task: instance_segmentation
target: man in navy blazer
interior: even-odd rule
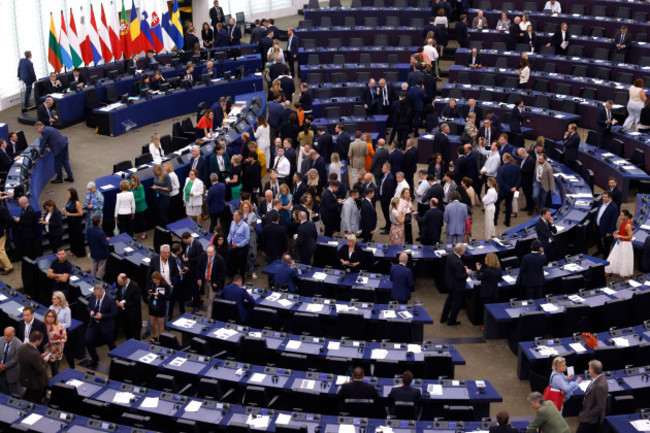
[[[25,58],[20,59],[18,67],[17,74],[18,79],[24,83],[26,88],[25,90],[24,107],[26,109],[28,109],[32,90],[32,84],[36,81],[36,77],[34,67],[31,58],[32,56],[31,51],[25,51]]]
[[[554,256],[554,252],[552,247],[553,237],[558,232],[553,222],[553,218],[549,208],[543,208],[540,213],[540,219],[535,224],[535,228],[537,235],[537,237],[548,259],[552,260]]]
[[[574,122],[568,125],[568,129],[565,133],[563,143],[564,161],[571,169],[574,164],[572,163],[578,159],[578,152],[580,144],[580,138],[577,131],[577,126]]]
[[[408,257],[407,253],[401,253],[399,256],[399,263],[391,266],[390,273],[390,279],[392,283],[391,292],[391,299],[403,304],[407,304],[409,299],[411,298],[411,292],[414,288],[414,280],[412,270],[407,267]]]
[[[246,324],[249,318],[251,308],[254,306],[254,298],[242,286],[243,282],[242,275],[237,274],[233,276],[232,283],[224,287],[219,296],[224,300],[233,301],[236,303],[240,318],[241,323]]]
[[[280,224],[280,214],[276,212],[268,212],[271,216],[271,221],[265,225],[262,232],[261,247],[263,254],[266,258],[267,263],[271,263],[281,258],[283,253],[288,252],[287,233],[287,228]]]
[[[628,30],[627,26],[623,25],[619,31],[615,34],[613,38],[614,48],[614,53],[622,53],[625,57],[629,50],[632,45],[632,37]]]
[[[615,202],[613,201],[611,192],[605,191],[602,196],[602,200],[597,212],[595,221],[597,245],[597,250],[599,255],[602,254],[604,258],[608,255],[614,240],[613,235],[617,228],[616,224],[619,217],[619,209]]]
[[[446,259],[444,281],[448,289],[449,293],[444,305],[441,318],[441,323],[447,322],[447,326],[454,326],[460,324],[456,317],[461,308],[466,285],[466,277],[471,274],[471,270],[467,269],[462,260],[465,251],[465,247],[463,243],[457,243],[454,247],[453,253],[449,254]]]
[[[299,275],[294,262],[289,254],[284,254],[282,257],[282,263],[278,267],[275,274],[274,281],[274,286],[287,286],[290,293],[297,293],[295,282],[299,277]]]
[[[392,413],[396,402],[400,402],[413,403],[417,409],[421,402],[421,392],[419,388],[413,387],[411,385],[413,378],[413,373],[407,369],[402,375],[402,383],[398,386],[392,388],[388,396],[388,406]]]
[[[199,276],[198,285],[203,288],[208,302],[207,311],[207,316],[212,318],[212,306],[215,295],[218,295],[223,289],[225,284],[226,266],[224,259],[218,253],[215,245],[208,245],[204,254],[200,257],[198,268],[200,272]],[[195,307],[200,305],[200,299],[194,303]]]
[[[288,37],[285,62],[288,63],[292,77],[296,76],[294,68],[297,57],[299,46],[299,39],[292,27],[287,29]]]
[[[268,102],[268,112],[269,110],[268,118],[268,122],[272,129],[276,129],[280,126],[280,119],[281,115],[284,110],[284,106],[281,102],[282,97],[282,93],[277,93],[279,94],[274,95],[274,99]]]
[[[360,223],[361,235],[363,242],[371,242],[377,226],[377,215],[374,202],[375,189],[369,186],[365,191],[365,197],[361,200],[360,216],[361,214]]]
[[[466,22],[467,18],[466,14],[460,14],[460,20],[456,23],[455,27],[456,35],[456,39],[460,47],[462,48],[466,47],[467,39],[469,35]]]
[[[295,236],[295,244],[300,258],[300,262],[307,265],[311,264],[312,257],[316,249],[318,234],[314,222],[307,220],[307,212],[301,211],[298,215],[300,223],[297,230],[297,234]]]
[[[221,222],[221,227],[225,228],[227,224],[225,220],[225,216],[224,212],[226,203],[225,204],[226,189],[225,184],[219,182],[217,173],[211,173],[210,176],[211,185],[207,192],[206,201],[208,208],[208,212],[210,216],[210,220],[209,232],[212,234],[218,220]]]
[[[326,237],[330,237],[336,232],[340,231],[341,217],[340,213],[342,200],[336,197],[336,195],[339,188],[339,182],[335,180],[329,182],[329,187],[321,194],[321,206],[320,208],[321,220],[324,226],[324,234]]]
[[[170,287],[166,297],[166,319],[171,320],[175,303],[178,302],[179,306],[179,310],[181,314],[185,312],[185,295],[181,287],[181,277],[178,264],[176,258],[171,253],[171,247],[167,244],[160,245],[159,254],[151,259],[146,281],[146,288],[151,287],[151,275],[155,272],[161,273]],[[168,268],[168,271],[163,272],[163,268]]]
[[[393,150],[391,152],[388,157],[388,161],[390,164],[390,170],[393,176],[396,176],[397,172],[401,171],[401,167],[403,156],[402,151],[398,149],[397,144],[393,142],[391,146]]]
[[[87,310],[90,316],[87,326],[85,338],[85,344],[91,359],[87,367],[90,368],[97,366],[99,359],[95,345],[95,340],[97,336],[101,336],[102,340],[108,345],[110,351],[116,347],[114,341],[115,320],[118,313],[117,305],[115,299],[110,294],[106,293],[102,285],[98,284],[94,286],[93,295],[89,297],[88,301]]]
[[[92,226],[87,229],[87,239],[90,251],[90,255],[92,263],[91,271],[91,275],[99,279],[103,278],[107,261],[110,254],[109,242],[102,228],[102,217],[95,215],[92,219]]]
[[[419,224],[421,243],[424,245],[434,245],[440,241],[442,228],[444,223],[444,215],[442,211],[437,208],[437,200],[432,198],[429,202],[430,207],[423,215],[415,214],[415,218]]]
[[[230,18],[229,25],[228,34],[230,45],[237,46],[235,45],[240,45],[242,36],[241,28],[236,24],[236,20],[234,18]]]
[[[514,159],[509,153],[505,153],[502,158],[503,163],[499,168],[497,172],[498,199],[495,205],[494,224],[497,224],[500,205],[503,200],[505,200],[505,223],[506,227],[510,227],[510,221],[512,210],[512,203],[514,192],[519,189],[521,182],[521,175],[519,166],[516,164]]]
[[[425,101],[427,97],[426,92],[424,88],[424,78],[419,78],[415,85],[409,87],[406,93],[407,99],[411,104],[413,113],[414,125],[414,133],[417,137],[419,128]]]
[[[38,106],[37,111],[37,119],[45,125],[49,126],[53,126],[58,119],[58,116],[54,113],[52,109],[54,102],[51,97],[47,97],[43,102],[43,103]]]
[[[613,105],[613,101],[607,100],[603,109],[602,107],[597,116],[597,124],[596,131],[598,132],[603,136],[607,136],[611,130],[611,126],[617,124],[617,120],[613,116],[612,111]]]
[[[201,151],[199,145],[193,145],[192,148],[192,157],[189,161],[189,166],[190,170],[195,168],[199,173],[199,179],[203,182],[204,186],[208,184],[209,174],[209,166],[207,160],[201,156]]]
[[[524,104],[523,99],[518,99],[515,103],[515,107],[512,108],[510,115],[510,124],[509,122],[510,132],[521,133],[521,126],[525,119],[523,113],[523,108]]]
[[[519,277],[521,284],[525,290],[525,295],[527,299],[537,299],[543,297],[544,275],[544,267],[547,261],[544,251],[539,240],[533,240],[531,247],[531,253],[525,255],[521,262]]]
[[[56,179],[51,183],[60,183],[63,181],[62,168],[64,168],[68,176],[65,180],[70,182],[74,182],[74,177],[70,168],[69,162],[68,141],[67,137],[62,136],[56,129],[45,125],[40,121],[35,124],[36,131],[41,134],[40,154],[44,155],[45,151],[51,151],[54,157],[54,163],[56,175]]]

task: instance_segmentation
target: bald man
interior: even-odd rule
[[[402,252],[399,256],[399,260],[398,264],[392,265],[390,272],[390,279],[392,283],[391,294],[391,299],[403,304],[407,304],[412,292],[414,288],[414,280],[412,270],[407,267],[408,259],[408,255]]]

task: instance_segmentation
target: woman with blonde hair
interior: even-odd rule
[[[250,232],[249,245],[246,268],[252,279],[258,279],[255,271],[257,264],[256,260],[257,256],[257,251],[258,239],[256,227],[257,225],[257,216],[254,211],[254,207],[249,200],[242,200],[239,208],[242,212],[242,221],[247,222]]]
[[[267,58],[270,62],[274,62],[277,56],[280,55],[282,60],[281,62],[285,65],[285,58],[284,53],[281,47],[279,39],[275,39],[274,38],[272,47],[267,51]]]
[[[496,234],[494,222],[495,204],[498,198],[497,191],[497,183],[495,177],[489,177],[487,180],[487,184],[488,190],[482,199],[485,210],[485,216],[484,220],[485,228],[485,236],[486,240],[496,237]]]
[[[319,186],[319,174],[317,170],[313,168],[308,171],[307,182],[307,186],[315,186],[318,190]]]
[[[412,201],[412,197],[409,188],[405,188],[400,192],[400,197],[398,209],[401,211],[404,211],[404,232],[405,242],[411,244],[413,243],[412,228],[412,218],[414,207]]]
[[[199,177],[199,171],[193,168],[186,179],[183,194],[183,200],[185,204],[186,212],[187,216],[198,224],[200,223],[200,219],[202,207],[204,186],[203,183]]]
[[[170,177],[163,169],[160,165],[155,165],[153,169],[153,184],[152,189],[156,195],[156,205],[159,215],[159,225],[165,227],[168,223],[168,212],[170,204],[170,192],[172,188]]]
[[[146,229],[147,226],[145,214],[148,208],[146,200],[146,197],[144,188],[140,182],[138,177],[134,172],[129,179],[135,202],[134,231],[136,233],[141,233],[139,237],[143,240],[147,238]]]
[[[53,376],[58,375],[60,362],[63,356],[64,346],[67,340],[67,336],[66,329],[61,324],[58,319],[57,314],[54,310],[48,309],[44,315],[44,322],[47,332],[48,342],[45,346],[45,353],[49,354],[49,358],[45,358],[50,366]]]
[[[375,152],[372,140],[372,137],[370,133],[365,133],[364,135],[364,139],[367,143],[368,153],[365,157],[365,168],[366,172],[370,172],[370,168],[372,164],[372,159],[374,155]]]
[[[557,390],[565,393],[565,400],[570,398],[575,391],[579,389],[582,379],[579,375],[574,382],[572,380],[574,375],[568,376],[566,375],[567,367],[565,358],[558,356],[553,359],[552,364],[552,371],[550,376],[549,385]]]
[[[476,138],[478,134],[478,129],[476,125],[476,113],[468,113],[465,124],[464,133],[465,137],[464,137],[467,141],[473,145],[476,144]]]
[[[183,216],[179,210],[183,208],[182,199],[180,193],[180,183],[174,167],[172,161],[165,161],[163,168],[165,172],[168,176],[171,183],[171,189],[169,193],[169,205],[171,209],[170,215],[173,220],[178,220]]]
[[[340,183],[341,181],[341,175],[342,165],[340,161],[340,157],[338,153],[334,151],[331,155],[330,160],[331,162],[328,168],[328,175],[333,173],[337,175],[337,179]]]
[[[393,197],[390,202],[389,211],[391,225],[389,235],[389,245],[402,245],[405,241],[405,233],[404,224],[406,212],[404,209],[399,210],[400,198],[398,197]]]
[[[644,107],[644,104],[648,99],[643,88],[644,82],[643,78],[637,78],[629,88],[629,97],[627,105],[628,116],[623,124],[623,128],[627,129],[632,128],[636,128],[638,123],[639,123],[641,111]]]
[[[253,124],[252,126],[252,130],[259,149],[263,152],[265,160],[267,164],[271,163],[271,153],[270,132],[270,128],[267,121],[266,117],[263,115],[259,115],[257,118],[257,125]],[[262,165],[263,174],[268,165]],[[258,159],[261,165],[261,160]]]
[[[71,324],[71,311],[68,303],[64,293],[60,291],[55,291],[52,295],[52,305],[48,308],[53,311],[57,314],[57,318],[62,325],[65,329],[69,328]]]
[[[164,151],[161,145],[161,138],[159,133],[154,133],[151,138],[151,142],[149,145],[149,152],[152,156],[154,164],[160,164],[165,155]]]
[[[267,172],[267,161],[265,153],[261,150],[256,142],[252,141],[248,143],[248,148],[249,152],[257,154],[258,160],[261,167],[261,175],[262,177],[266,176]]]
[[[281,85],[280,80],[276,80],[272,82],[271,86],[269,86],[267,101],[271,101],[271,100],[275,99],[275,96],[283,93]]]
[[[117,194],[114,212],[114,218],[118,225],[120,233],[126,233],[133,237],[133,220],[135,215],[136,207],[134,195],[130,188],[130,183],[126,180],[121,180],[120,187],[121,192]]]

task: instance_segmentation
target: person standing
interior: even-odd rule
[[[462,242],[465,234],[465,222],[468,218],[468,206],[460,201],[460,193],[457,191],[453,191],[449,196],[449,204],[445,207],[444,218],[446,225],[446,231],[447,243],[454,244],[458,242]]]
[[[390,270],[391,292],[391,299],[401,304],[407,304],[411,297],[411,293],[414,289],[415,284],[412,270],[407,267],[408,259],[408,255],[404,253],[399,254],[398,264],[393,264]]]
[[[580,143],[580,138],[577,131],[577,126],[574,122],[568,125],[567,130],[564,135],[563,144],[564,162],[569,168],[573,168],[574,162],[578,160],[578,154]]]
[[[68,223],[68,230],[70,245],[70,250],[76,257],[81,258],[86,256],[86,251],[84,235],[82,226],[83,212],[81,202],[79,201],[78,194],[75,188],[69,188],[67,191],[68,201],[62,210],[62,214],[66,216]],[[124,181],[122,182],[126,184],[128,190],[128,182]],[[116,203],[116,209],[118,208]]]
[[[94,182],[89,182],[87,185],[87,190],[84,201],[83,206],[86,210],[86,231],[90,227],[93,217],[96,216],[103,218],[104,200],[103,193],[99,192]]]
[[[15,336],[15,329],[9,326],[4,329],[4,337],[0,346],[0,352],[1,356],[0,363],[0,391],[4,394],[9,394],[18,396],[22,395],[24,391],[19,382],[19,350],[22,345],[22,341]]]
[[[102,279],[105,274],[107,260],[109,256],[110,252],[108,239],[101,227],[102,223],[102,218],[99,216],[94,216],[92,220],[92,225],[88,230],[87,235],[87,239],[90,251],[91,262],[92,262],[90,275],[99,279]]]
[[[382,165],[382,176],[379,185],[379,190],[380,204],[385,221],[385,225],[382,230],[382,234],[389,234],[391,226],[390,215],[390,206],[392,199],[394,196],[397,185],[396,181],[391,171],[391,164],[387,162]]]
[[[551,166],[548,162],[546,153],[542,152],[537,157],[537,162],[535,166],[533,188],[533,195],[536,206],[534,210],[539,210],[542,208],[547,207],[549,199],[549,193],[553,194],[557,194],[555,187],[555,180],[553,174],[553,170]]]
[[[350,175],[350,185],[353,185],[356,180],[359,170],[365,169],[365,163],[366,155],[368,155],[368,147],[366,142],[362,140],[362,131],[356,131],[355,135],[355,139],[349,146],[349,150],[347,155],[350,162],[349,177]]]
[[[6,275],[12,272],[14,268],[6,252],[6,243],[9,231],[13,224],[13,219],[7,207],[5,200],[8,196],[4,195],[0,195],[0,269],[1,267],[0,275]]]
[[[61,246],[56,253],[56,258],[51,263],[46,275],[52,282],[52,291],[61,291],[69,298],[71,294],[70,291],[71,287],[69,283],[70,275],[72,274],[73,266],[66,258],[66,250]]]
[[[23,398],[33,403],[39,404],[44,400],[48,381],[46,366],[48,362],[41,355],[38,348],[42,343],[44,338],[43,332],[39,331],[34,331],[29,336],[28,342],[20,347],[18,354],[19,372],[20,383],[26,390]]]
[[[519,278],[525,291],[525,295],[527,299],[537,299],[543,297],[544,275],[544,267],[547,261],[544,251],[539,240],[534,240],[531,245],[531,253],[525,255],[522,259],[519,274]]]
[[[62,169],[66,169],[67,177],[64,181],[74,182],[74,177],[70,168],[69,159],[68,138],[61,135],[61,133],[51,126],[45,126],[43,122],[37,121],[34,126],[37,132],[41,134],[40,151],[42,157],[46,151],[52,153],[54,157],[54,166],[56,174],[56,179],[50,182],[57,184],[63,182],[63,178]]]
[[[226,189],[225,184],[219,182],[218,175],[215,173],[211,173],[210,177],[211,185],[207,192],[206,201],[208,208],[208,212],[210,216],[210,220],[209,233],[213,233],[218,221],[220,221],[222,228],[225,228],[226,221],[225,218],[225,205]]]
[[[571,433],[571,430],[553,402],[549,400],[545,401],[541,393],[537,392],[532,392],[527,398],[532,408],[536,410],[536,414],[534,419],[527,428],[526,433],[534,433],[538,432],[543,433]]]
[[[444,214],[437,206],[438,202],[435,198],[429,199],[429,208],[421,216],[419,212],[414,215],[419,225],[420,229],[420,240],[422,245],[434,245],[440,241],[442,228],[444,224]]]
[[[24,196],[19,198],[18,203],[21,210],[21,215],[18,217],[13,217],[14,221],[18,224],[23,245],[23,254],[34,260],[40,255],[41,247],[40,240],[38,236],[38,222],[36,214],[27,197]],[[12,267],[8,269],[14,269]]]
[[[554,224],[550,209],[543,207],[540,213],[540,219],[535,224],[535,229],[537,236],[546,255],[549,260],[553,260],[554,252],[552,248],[553,236],[557,233],[557,229]]]
[[[479,262],[476,263],[476,268],[478,272],[477,278],[481,282],[479,292],[479,296],[481,299],[481,305],[484,305],[496,302],[498,295],[498,284],[501,280],[502,276],[502,272],[499,260],[497,254],[491,253],[486,255],[485,260],[485,267]]]
[[[485,239],[487,240],[496,237],[496,233],[494,221],[495,205],[498,199],[498,195],[496,190],[497,182],[494,177],[488,177],[486,184],[488,188],[487,192],[482,199],[484,205],[485,213],[484,223],[485,225]]]
[[[141,289],[137,283],[132,281],[126,274],[122,273],[117,276],[116,281],[118,285],[117,289],[115,302],[118,311],[117,315],[118,321],[121,325],[126,339],[133,339],[140,340],[142,323],[141,304]]]
[[[644,80],[641,78],[637,78],[629,88],[629,97],[627,105],[628,116],[623,125],[623,129],[635,129],[640,119],[640,114],[647,100],[646,92],[643,88],[644,84]]]
[[[168,216],[168,212],[170,205],[170,193],[172,190],[172,185],[170,176],[166,173],[160,165],[155,165],[153,169],[153,184],[152,189],[155,193],[155,200],[159,215],[159,225],[165,228],[169,221]]]
[[[605,272],[607,276],[616,274],[624,278],[628,278],[632,276],[634,271],[634,251],[632,246],[633,232],[633,226],[630,213],[627,209],[623,209],[620,213],[621,226],[619,231],[615,231],[613,236],[617,241],[607,259],[609,265],[605,267]]]
[[[509,228],[511,220],[514,192],[518,190],[521,182],[521,177],[520,168],[516,165],[513,157],[508,153],[504,153],[502,159],[503,164],[499,168],[497,172],[498,198],[495,205],[494,224],[496,227],[500,208],[500,203],[505,199],[505,226]]]
[[[615,202],[613,202],[611,192],[605,191],[602,195],[602,199],[597,211],[595,222],[596,236],[597,254],[604,257],[609,254],[614,238],[613,237],[617,227],[617,220],[619,216],[619,210]]]
[[[146,232],[147,228],[146,214],[148,209],[144,187],[140,182],[138,177],[135,173],[130,176],[130,186],[135,202],[135,212],[133,222],[133,230],[135,234],[140,233],[139,239],[143,240],[147,238]]]
[[[377,224],[377,214],[373,199],[374,199],[375,191],[373,187],[369,187],[365,189],[365,198],[362,200],[360,210],[360,223],[361,235],[363,242],[372,242],[373,236],[376,230]]]
[[[318,234],[314,222],[308,220],[307,212],[301,210],[298,215],[300,224],[299,224],[296,235],[294,235],[295,239],[295,243],[301,263],[307,265],[311,264],[312,257],[316,249],[317,244]]]
[[[23,308],[22,314],[23,320],[18,322],[16,329],[16,336],[22,341],[27,341],[33,332],[40,331],[44,336],[44,340],[38,346],[39,351],[43,353],[45,345],[47,342],[47,331],[45,326],[42,321],[41,321],[34,316],[34,308],[31,306],[27,306]]]
[[[48,335],[48,342],[45,347],[46,356],[52,372],[52,376],[58,375],[60,362],[63,357],[64,346],[67,341],[67,335],[66,330],[58,320],[56,312],[48,309],[44,315],[44,321]]]
[[[228,243],[230,244],[229,267],[230,273],[245,275],[247,267],[248,253],[250,237],[250,230],[248,224],[243,221],[243,212],[239,209],[234,212],[228,236]]]
[[[134,194],[130,189],[130,183],[126,180],[121,180],[120,187],[121,192],[117,194],[114,212],[114,218],[118,225],[120,233],[126,233],[133,238],[133,221],[136,209]]]
[[[565,400],[569,399],[577,389],[579,389],[582,378],[578,376],[576,381],[572,381],[574,375],[568,376],[566,374],[567,368],[566,359],[559,356],[552,360],[552,371],[550,376],[549,385],[555,389],[565,393]],[[561,408],[557,409],[561,411]]]
[[[114,332],[116,319],[118,311],[116,301],[110,294],[106,293],[102,285],[96,284],[93,290],[93,296],[90,297],[87,308],[90,317],[87,326],[85,338],[85,344],[91,359],[86,368],[92,369],[96,367],[99,362],[99,358],[95,346],[95,340],[99,335],[108,346],[109,350],[113,350],[116,346],[114,340]]]
[[[164,330],[164,320],[166,317],[166,306],[169,298],[170,286],[160,272],[154,271],[149,278],[149,285],[147,289],[148,296],[147,299],[149,318],[149,323],[151,330],[149,343],[158,343],[160,335]]]
[[[335,180],[329,182],[329,187],[322,193],[321,200],[321,219],[324,225],[324,235],[327,237],[331,237],[334,233],[339,231],[341,223],[340,206],[343,200],[336,197],[336,194],[339,188],[339,182]]]
[[[607,408],[608,385],[606,377],[602,374],[603,367],[600,361],[594,359],[589,362],[589,374],[592,379],[586,389],[583,403],[583,407],[578,416],[579,425],[576,433],[597,433],[604,422]]]
[[[449,293],[444,305],[441,318],[441,323],[445,323],[449,326],[459,325],[461,323],[456,319],[462,305],[463,295],[465,291],[467,276],[471,274],[471,270],[467,269],[463,262],[462,257],[465,252],[465,247],[463,243],[457,243],[454,247],[453,253],[447,256],[445,270],[444,281],[449,291]]]
[[[17,72],[17,76],[19,80],[23,82],[25,86],[24,105],[23,112],[27,111],[31,107],[29,102],[31,97],[33,83],[37,81],[36,77],[33,64],[31,60],[32,56],[31,51],[25,51],[24,58],[20,59]]]
[[[287,28],[288,38],[286,53],[286,57],[285,61],[288,63],[292,77],[296,77],[294,66],[297,59],[298,50],[299,46],[299,39],[292,27]]]
[[[182,234],[182,241],[184,245],[184,251],[182,259],[185,264],[188,268],[188,283],[187,292],[192,301],[193,312],[197,311],[201,304],[200,295],[200,290],[197,281],[201,278],[200,274],[199,263],[201,257],[204,251],[201,243],[192,236],[190,232],[187,231]],[[231,227],[231,235],[232,233],[232,225]]]
[[[266,258],[267,265],[281,258],[283,254],[288,251],[287,230],[283,225],[279,224],[280,216],[277,212],[271,212],[271,222],[265,225],[262,232],[261,247],[263,254]]]

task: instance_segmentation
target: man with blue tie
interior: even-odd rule
[[[391,292],[391,299],[403,304],[407,304],[409,299],[411,298],[411,292],[414,288],[414,280],[412,270],[407,267],[408,257],[407,253],[401,253],[399,256],[399,263],[391,266],[390,273],[390,279],[392,283]]]
[[[519,277],[522,285],[525,290],[525,295],[527,299],[537,299],[543,297],[544,275],[544,267],[547,261],[544,251],[539,240],[533,240],[531,247],[531,253],[524,256],[521,262]]]
[[[290,27],[287,31],[288,33],[288,38],[285,62],[289,64],[290,71],[292,78],[296,76],[294,69],[295,62],[297,59],[298,50],[299,46],[299,38],[295,33],[294,29]],[[298,71],[299,74],[299,68]]]
[[[116,301],[110,294],[106,293],[102,285],[96,284],[93,290],[93,296],[89,298],[87,309],[90,316],[87,326],[85,338],[85,344],[91,359],[87,367],[91,369],[97,366],[99,359],[95,345],[95,339],[99,335],[108,346],[109,350],[113,350],[116,346],[114,341],[115,319],[118,313]]]
[[[299,277],[299,275],[294,262],[289,254],[284,254],[282,257],[282,262],[278,267],[275,274],[274,281],[274,286],[279,287],[286,286],[290,293],[297,293],[297,290],[295,282]]]
[[[23,113],[29,109],[29,101],[31,96],[32,88],[33,83],[36,81],[36,77],[33,64],[31,60],[32,55],[30,51],[25,51],[25,58],[20,59],[18,67],[17,76],[19,80],[25,84],[25,89],[24,106]]]
[[[227,240],[231,247],[229,258],[229,272],[234,274],[241,273],[242,276],[246,273],[247,261],[250,237],[250,230],[248,224],[242,220],[243,214],[241,210],[236,210],[233,215],[233,220],[231,223],[230,229]]]
[[[42,157],[46,151],[51,152],[54,156],[54,164],[56,175],[56,179],[50,183],[63,183],[62,167],[64,168],[68,176],[65,180],[69,182],[74,182],[74,178],[69,163],[68,139],[60,134],[55,128],[45,125],[40,121],[35,124],[36,131],[41,134],[40,153]]]
[[[240,318],[240,323],[244,324],[247,323],[250,313],[250,309],[254,304],[254,298],[242,287],[243,281],[242,276],[238,274],[233,276],[232,283],[224,287],[220,295],[221,298],[228,301],[232,301],[236,303]],[[248,307],[246,304],[247,301]]]
[[[605,191],[602,196],[602,200],[597,212],[596,220],[595,222],[597,246],[597,254],[607,257],[614,241],[613,235],[617,227],[617,221],[619,217],[619,210],[617,205],[612,199],[612,195],[609,191]]]

